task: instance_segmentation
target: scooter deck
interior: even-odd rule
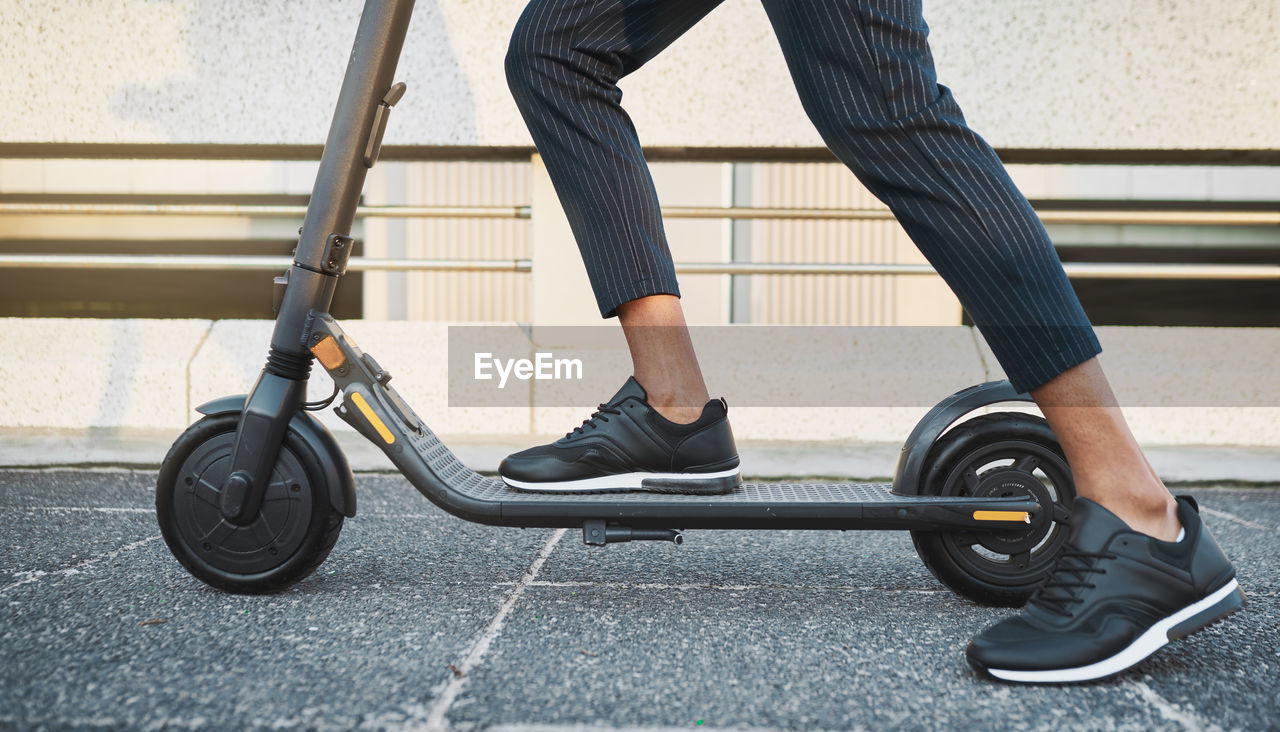
[[[992,519],[1023,529],[1038,504],[1025,498],[982,499],[900,495],[893,493],[890,483],[823,482],[744,483],[731,493],[713,496],[672,495],[639,491],[608,493],[532,493],[513,489],[500,480],[478,474],[463,463],[423,424],[421,434],[406,434],[422,469],[418,468],[406,450],[400,455],[404,464],[397,464],[429,498],[446,498],[445,510],[468,508],[486,514],[485,523],[527,526],[577,526],[587,519],[607,520],[638,528],[835,529],[966,527],[992,529]],[[412,478],[422,470],[430,476],[428,482]]]
[[[457,458],[389,385],[390,376],[348,339],[331,317],[317,313],[309,328],[313,351],[343,392],[343,403],[336,410],[339,416],[380,447],[418,490],[443,509],[468,520],[493,525],[528,527],[576,527],[593,520],[635,528],[782,529],[923,529],[1025,530],[1040,503],[1024,496],[984,498],[921,496],[895,492],[891,483],[822,482],[744,483],[731,493],[712,496],[679,495],[643,492],[587,493],[532,493],[513,489],[500,480],[477,473]]]

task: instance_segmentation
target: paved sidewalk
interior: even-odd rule
[[[157,468],[179,432],[172,430],[104,430],[66,431],[0,428],[0,469],[20,467],[106,467]],[[803,477],[823,477],[872,480],[891,479],[902,443],[755,441],[739,441],[744,474],[753,479],[777,479]],[[1252,446],[1196,445],[1146,445],[1144,451],[1162,477],[1172,483],[1228,483],[1267,484],[1280,483],[1280,448]],[[513,452],[554,439],[560,435],[520,438],[443,435],[444,442],[468,465],[479,471],[494,473],[502,459]],[[378,447],[353,431],[334,432],[354,471],[394,472],[394,466]]]
[[[0,728],[135,728],[774,729],[935,728],[1060,729],[1265,729],[1280,725],[1280,488],[1197,488],[1207,522],[1236,563],[1250,603],[1243,613],[1162,651],[1119,680],[1076,687],[1022,688],[980,681],[968,670],[961,651],[970,636],[1006,612],[973,605],[943,589],[920,564],[905,532],[687,532],[685,546],[646,543],[587,549],[575,531],[497,529],[465,523],[436,510],[397,475],[359,475],[360,508],[319,573],[282,595],[246,598],[212,591],[182,571],[159,538],[152,509],[154,472],[76,469],[72,470],[0,470],[0,506],[14,518],[0,527]]]

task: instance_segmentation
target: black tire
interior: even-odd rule
[[[913,542],[921,559],[935,577],[956,592],[978,603],[997,606],[1021,606],[1050,572],[1068,534],[1067,523],[1076,488],[1060,444],[1043,418],[1022,413],[1003,412],[980,416],[961,423],[939,438],[930,450],[923,468],[922,495],[963,496],[1003,496],[1032,495],[1043,507],[1032,516],[1032,525],[1024,531],[951,531],[911,531]]]
[[[324,560],[337,541],[344,516],[332,507],[321,461],[329,458],[315,454],[294,432],[288,431],[259,515],[248,525],[240,528],[223,520],[217,506],[218,487],[229,468],[239,413],[205,417],[191,426],[174,442],[159,472],[156,496],[157,518],[164,540],[177,560],[195,577],[217,589],[234,593],[256,594],[280,592],[311,574]]]

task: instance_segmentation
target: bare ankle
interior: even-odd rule
[[[666,419],[677,424],[686,424],[697,420],[709,398],[705,385],[702,384],[700,376],[696,379],[660,378],[669,374],[652,376],[645,374],[645,379],[636,374],[635,379],[645,390],[647,403]]]
[[[1163,541],[1175,541],[1181,529],[1181,524],[1177,516],[1177,504],[1174,498],[1162,488],[1163,496],[1116,491],[1104,491],[1102,496],[1092,498],[1115,514],[1134,530]]]
[[[687,424],[695,421],[702,415],[702,407],[695,407],[684,404],[665,400],[657,403],[651,398],[649,402],[650,406],[668,421],[678,424]]]

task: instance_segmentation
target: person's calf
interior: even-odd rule
[[[649,405],[665,418],[675,423],[686,424],[698,419],[709,397],[678,298],[671,295],[658,294],[629,301],[618,307],[618,316],[626,338],[632,359],[634,377],[646,390]]]
[[[1132,434],[1097,359],[1093,357],[1032,390],[1032,395],[1058,439],[1071,467],[1078,494],[1102,505],[1126,522],[1133,529],[1162,540],[1174,540],[1180,529],[1174,499],[1152,468]]]

